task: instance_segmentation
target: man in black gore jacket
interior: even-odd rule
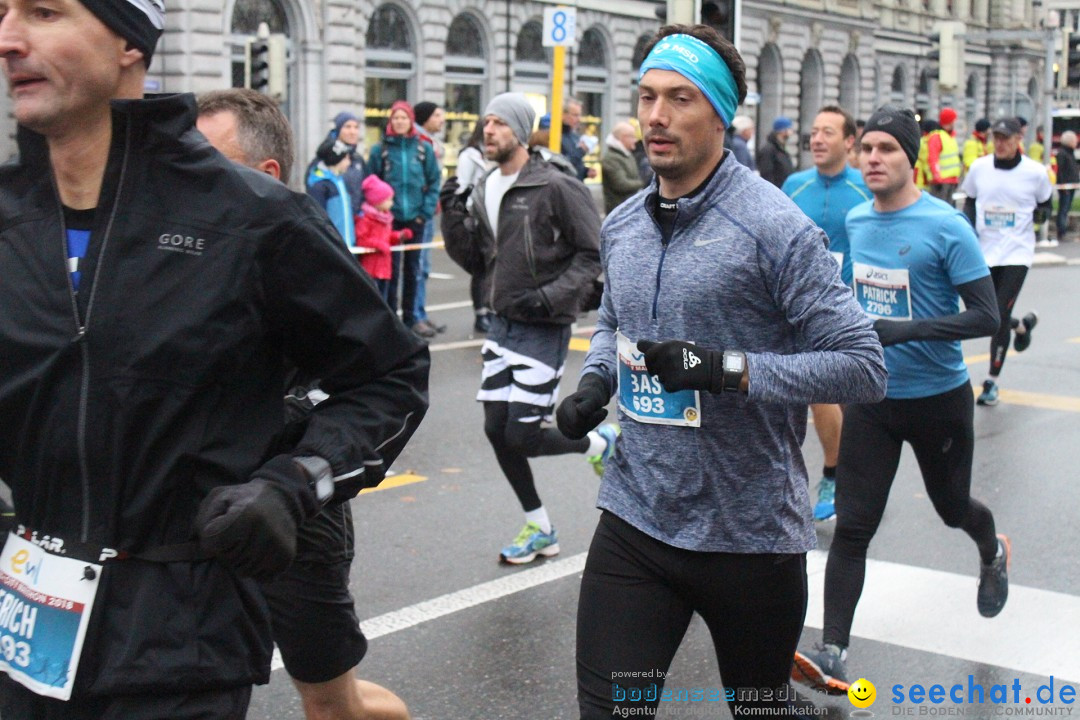
[[[13,652],[0,655],[0,717],[10,719],[244,718],[252,683],[267,682],[271,647],[265,605],[253,581],[283,571],[295,551],[297,525],[328,503],[341,501],[378,482],[421,420],[427,405],[428,352],[389,311],[315,204],[261,173],[232,164],[195,131],[196,103],[190,94],[141,99],[145,72],[165,18],[160,0],[54,0],[45,11],[34,0],[8,0],[0,22],[0,50],[19,128],[20,161],[0,170],[0,475],[12,489],[17,525],[0,556],[0,595],[21,619],[0,628]],[[281,397],[287,360],[321,381],[330,399],[317,405],[296,444],[281,455],[284,420]]]

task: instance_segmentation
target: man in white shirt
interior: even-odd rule
[[[1001,319],[1000,330],[992,337],[990,371],[977,401],[979,405],[993,406],[998,403],[998,379],[1006,356],[1011,336],[1015,331],[1014,348],[1019,353],[1030,345],[1032,331],[1038,320],[1036,312],[1029,312],[1020,319],[1013,319],[1012,311],[1034,256],[1035,238],[1034,226],[1037,213],[1044,222],[1049,212],[1052,189],[1047,172],[1042,165],[1021,153],[1022,136],[1019,122],[1013,118],[1002,118],[992,125],[994,153],[974,161],[960,189],[967,195],[965,213],[974,225],[995,285]]]

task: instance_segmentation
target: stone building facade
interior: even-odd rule
[[[550,84],[550,49],[541,46],[542,13],[554,0],[167,0],[167,27],[150,70],[146,88],[152,92],[200,92],[242,83],[244,46],[261,22],[287,37],[287,95],[282,104],[297,133],[298,165],[302,169],[340,110],[365,114],[368,144],[377,138],[392,100],[432,100],[447,107],[450,161],[488,99],[504,90],[526,91],[540,110],[546,110]],[[791,117],[800,133],[800,147],[788,147],[802,167],[810,162],[804,147],[811,118],[822,104],[838,103],[862,118],[887,100],[935,115],[944,104],[956,106],[965,129],[978,117],[1017,113],[1034,119],[1042,81],[1043,49],[1034,45],[967,42],[963,87],[945,94],[938,90],[935,66],[927,56],[936,23],[946,19],[964,20],[969,31],[1036,27],[1041,21],[1032,0],[742,0],[737,41],[746,61],[751,99],[742,110],[757,118],[758,138],[764,138],[777,114]],[[577,6],[576,46],[567,52],[566,89],[584,100],[588,131],[602,139],[614,123],[633,114],[635,78],[643,44],[658,26],[655,0],[563,0],[561,4]],[[9,112],[0,112],[8,145],[2,157],[13,155],[14,122]]]

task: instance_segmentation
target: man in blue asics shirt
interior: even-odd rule
[[[829,240],[829,250],[840,265],[843,282],[850,286],[852,280],[850,255],[845,220],[850,209],[872,198],[859,171],[848,165],[847,159],[854,144],[857,130],[854,118],[840,106],[825,106],[818,112],[811,130],[810,146],[815,167],[793,174],[785,180],[782,189],[808,217],[824,230]],[[818,500],[814,508],[814,520],[825,521],[834,517],[835,474],[840,442],[842,415],[840,406],[835,404],[816,404],[811,406],[815,428],[823,449],[824,459],[823,475],[818,488]]]
[[[581,437],[602,420],[616,387],[623,435],[605,468],[597,505],[603,510],[583,574],[578,613],[577,668],[581,719],[596,720],[618,714],[651,715],[675,690],[664,688],[663,678],[696,611],[711,630],[724,692],[717,689],[736,717],[742,714],[790,714],[789,669],[806,608],[805,552],[815,545],[807,476],[800,450],[811,402],[870,402],[881,398],[886,378],[880,345],[829,255],[825,236],[780,190],[739,163],[724,147],[725,134],[746,91],[745,66],[736,49],[709,26],[661,28],[640,68],[638,115],[656,182],[611,212],[601,229],[601,255],[606,281],[596,329],[577,390],[558,409],[559,428],[570,437]]]
[[[975,543],[982,563],[976,606],[983,617],[995,617],[1004,607],[1008,594],[1009,540],[996,533],[992,512],[970,495],[974,440],[973,421],[974,397],[959,341],[992,334],[998,326],[994,285],[972,228],[957,209],[916,187],[912,171],[918,156],[920,129],[911,110],[884,106],[868,119],[861,142],[861,170],[875,201],[859,205],[848,214],[855,296],[880,337],[889,374],[886,397],[878,402],[847,405],[844,412],[843,436],[837,474],[837,525],[825,569],[823,641],[812,650],[796,654],[792,677],[831,694],[846,694],[852,678],[845,665],[854,613],[864,584],[867,548],[882,520],[904,441],[910,444],[919,463],[927,494],[946,526],[962,529]]]

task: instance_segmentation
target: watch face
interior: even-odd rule
[[[742,372],[744,363],[742,355],[725,355],[724,360],[724,370],[727,372]]]

